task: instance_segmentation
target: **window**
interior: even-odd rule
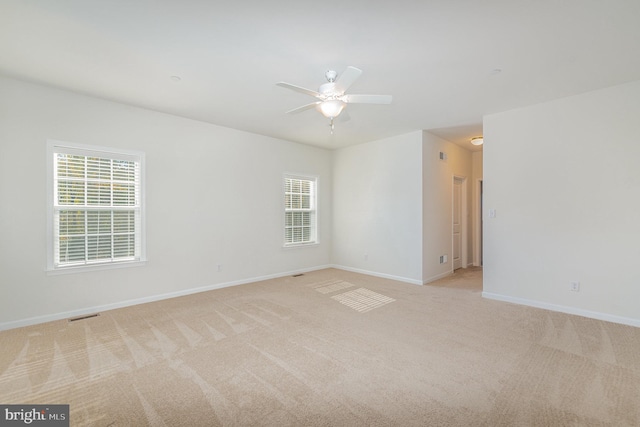
[[[284,180],[285,216],[285,246],[317,243],[316,204],[317,178],[314,178],[285,175]]]
[[[91,266],[122,265],[144,260],[143,210],[142,177],[144,155],[140,153],[74,145],[49,140],[48,148],[49,176],[49,240],[48,270],[60,270]]]

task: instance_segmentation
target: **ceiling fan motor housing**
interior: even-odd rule
[[[332,83],[335,82],[335,81],[337,77],[337,72],[333,70],[328,70],[325,74],[325,76],[328,82]]]
[[[322,96],[323,94],[324,99],[330,99],[334,98],[339,95],[340,95],[336,90],[335,86],[336,86],[334,82],[330,82],[328,83],[322,84],[319,88],[319,92]]]

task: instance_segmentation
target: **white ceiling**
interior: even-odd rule
[[[424,129],[471,149],[468,139],[481,133],[483,115],[640,79],[640,1],[636,0],[343,0],[332,2],[296,0],[179,0],[0,0],[0,73],[103,98],[264,135],[330,148],[334,148]],[[348,64],[363,69],[363,75],[348,92],[393,95],[392,105],[348,105],[349,121],[337,121],[334,136],[330,135],[327,119],[313,109],[293,116],[284,113],[315,99],[274,85],[281,80],[316,90],[323,82],[327,68],[341,72]]]

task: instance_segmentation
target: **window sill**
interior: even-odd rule
[[[108,270],[126,268],[140,267],[146,265],[146,260],[142,260],[140,261],[133,261],[113,263],[74,266],[55,268],[47,268],[46,273],[48,275],[58,275],[82,273],[86,273],[96,271]]]
[[[283,249],[293,249],[298,248],[309,247],[318,246],[319,242],[315,241],[317,242],[303,243],[287,244],[283,245]]]

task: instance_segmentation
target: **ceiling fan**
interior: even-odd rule
[[[284,82],[277,83],[277,85],[286,88],[315,97],[319,100],[288,111],[287,114],[295,114],[313,108],[315,108],[322,113],[325,117],[330,119],[330,125],[332,133],[334,128],[333,121],[341,113],[348,103],[390,104],[392,99],[392,95],[377,95],[347,94],[345,93],[349,88],[362,74],[361,70],[352,66],[348,66],[342,74],[338,77],[338,73],[333,70],[328,70],[325,74],[328,83],[322,84],[317,92],[312,90]]]

